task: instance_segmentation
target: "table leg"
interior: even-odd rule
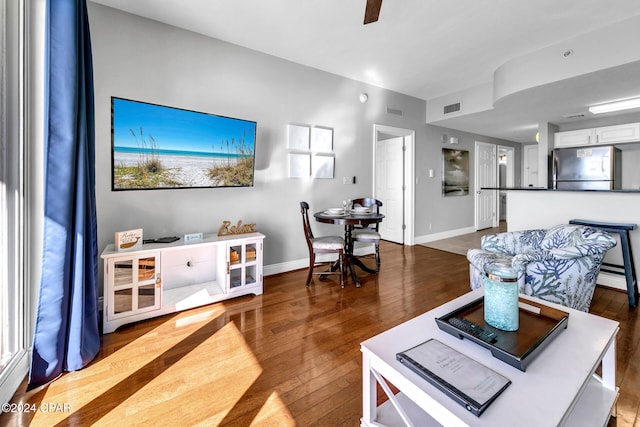
[[[370,274],[375,274],[378,272],[368,267],[359,259],[355,256],[353,256],[352,259],[353,264],[355,264],[359,267],[366,272]]]
[[[604,386],[612,390],[616,390],[616,382],[615,378],[616,374],[616,337],[614,336],[604,354],[602,361],[602,367],[601,378]],[[618,414],[615,401],[610,415],[614,417]]]
[[[365,352],[363,352],[362,360],[363,364],[362,366],[363,372],[362,371],[363,387],[362,393],[363,403],[363,417],[361,421],[361,426],[368,426],[372,425],[376,418],[377,406],[377,399],[376,380],[371,369],[369,355]]]
[[[352,279],[358,289],[361,285],[356,273],[354,262],[355,262],[355,258],[353,255],[353,248],[354,246],[352,238],[353,225],[345,225],[345,239],[344,268],[349,270],[351,274]]]

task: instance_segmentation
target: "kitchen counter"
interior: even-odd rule
[[[640,193],[640,189],[625,189],[603,190],[595,190],[573,189],[554,189],[538,187],[482,187],[481,190],[487,190],[510,191],[532,191],[555,192],[563,192],[596,193]]]

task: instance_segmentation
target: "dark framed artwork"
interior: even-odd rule
[[[466,150],[442,148],[443,166],[443,185],[442,190],[444,196],[463,196],[469,194],[469,152]]]
[[[112,191],[194,188],[236,187],[250,187],[254,185],[256,122],[119,98],[112,97]]]

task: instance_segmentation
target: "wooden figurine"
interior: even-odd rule
[[[223,222],[218,231],[218,236],[221,236],[235,234],[241,234],[252,233],[256,232],[255,223],[246,224],[242,224],[240,219],[237,224],[232,226],[230,221],[223,221]]]

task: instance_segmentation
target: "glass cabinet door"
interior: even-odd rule
[[[110,277],[113,282],[109,288],[112,289],[111,295],[104,296],[110,298],[109,311],[110,317],[115,318],[127,316],[160,308],[160,291],[161,283],[159,271],[159,253],[155,253],[151,255],[124,257],[113,259],[109,261]]]
[[[237,244],[229,245],[228,250],[228,275],[227,292],[232,292],[244,289],[246,287],[259,284],[262,272],[259,267],[261,265],[262,247],[261,249],[262,241],[257,241],[248,240]]]

